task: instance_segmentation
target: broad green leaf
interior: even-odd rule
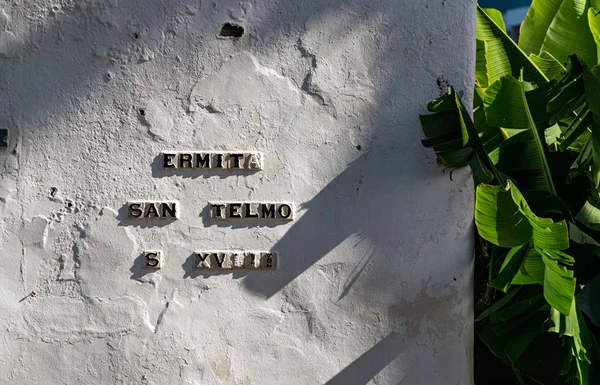
[[[550,25],[557,13],[563,0],[533,0],[525,18],[521,24],[519,40],[519,47],[528,54],[539,54],[548,29]]]
[[[507,334],[499,335],[491,322],[484,323],[478,328],[477,333],[480,338],[493,353],[503,359],[507,358],[507,351],[517,353],[521,350],[509,346],[513,343],[518,344],[527,341],[528,330],[536,329],[539,333],[522,354],[520,359],[512,366],[516,373],[520,373],[522,382],[512,379],[505,381],[498,381],[497,377],[490,381],[475,382],[481,385],[501,384],[505,385],[522,384],[528,385],[551,384],[562,384],[557,381],[564,355],[560,340],[555,335],[543,332],[543,322],[547,316],[547,312],[529,312],[535,315],[520,323],[516,329]],[[496,373],[496,369],[486,367],[481,370]],[[537,381],[528,380],[534,377]],[[477,361],[480,356],[475,356]]]
[[[486,165],[477,152],[469,162],[469,164],[473,173],[473,178],[476,185],[483,183],[491,183],[494,178],[494,174]]]
[[[548,249],[561,250],[568,248],[568,227],[566,221],[562,220],[558,222],[542,225],[533,223],[529,216],[528,217],[532,224],[533,232],[533,236],[536,246]]]
[[[471,166],[476,184],[485,183],[490,183],[489,174],[490,172],[501,185],[506,185],[506,178],[497,170],[496,166],[498,159],[499,146],[505,140],[501,129],[497,127],[489,126],[486,122],[485,112],[483,106],[483,100],[481,100],[479,106],[475,108],[473,112],[475,129],[479,137],[479,141],[482,148],[477,149],[478,153],[477,159],[471,163]],[[476,87],[476,91],[481,89]]]
[[[506,293],[510,287],[511,283],[518,272],[526,257],[530,248],[529,242],[524,245],[511,248],[506,255],[503,265],[497,277],[492,281],[492,285],[497,289]]]
[[[577,304],[581,311],[585,313],[590,319],[594,325],[600,327],[600,273],[594,279],[587,283],[582,291],[577,294],[576,298]]]
[[[490,316],[490,320],[495,324],[506,322],[512,320],[526,312],[535,311],[542,305],[543,299],[543,294],[537,294],[535,295],[530,295],[525,297],[519,296],[512,301],[507,305],[499,309]]]
[[[585,94],[586,106],[593,112],[593,121],[591,127],[591,133],[589,142],[591,157],[591,168],[589,171],[590,180],[593,186],[597,191],[600,187],[600,77],[600,66],[596,66],[590,70],[586,67],[583,68],[583,75]],[[583,161],[590,160],[585,158]]]
[[[506,336],[504,338],[517,337],[523,329],[523,325],[528,324],[532,321],[537,324],[538,327],[541,327],[542,321],[541,317],[547,317],[546,311],[536,311],[547,305],[542,295],[540,293],[537,297],[537,301],[533,303],[528,303],[527,299],[524,308],[514,307],[514,312],[522,311],[517,315],[511,315],[510,313],[500,316],[495,313],[490,316],[491,321],[493,316],[496,321],[492,321],[496,333],[500,336]],[[500,312],[508,312],[513,310],[505,306]],[[517,295],[516,298],[510,303],[516,303],[521,301],[517,298],[521,295]],[[534,321],[537,317],[538,321]]]
[[[545,266],[544,281],[544,295],[549,304],[556,309],[562,314],[567,315],[570,313],[574,297],[575,287],[576,283],[572,270],[568,270],[565,266],[560,265],[558,261],[563,258],[562,253],[556,250],[542,249],[538,248],[538,252],[542,255],[542,260]]]
[[[571,166],[571,172],[569,176],[571,178],[577,177],[579,174],[584,173],[588,176],[591,185],[594,190],[598,191],[600,184],[600,117],[594,113],[590,133],[587,140],[584,144],[578,157]],[[584,139],[587,134],[585,131],[579,138]]]
[[[568,349],[563,347],[563,342],[555,334],[542,332],[538,336],[532,343],[530,347],[525,351],[516,366],[521,373],[534,380],[524,383],[528,385],[538,385],[542,384],[547,385],[576,385],[576,384],[559,377],[561,369],[566,357],[570,358]]]
[[[561,151],[565,151],[576,140],[584,133],[593,122],[593,117],[588,108],[584,108],[578,115],[569,125],[563,134],[561,135],[559,147]]]
[[[441,152],[459,150],[463,149],[460,137],[456,137],[453,133],[452,135],[448,135],[425,139],[421,141],[424,147],[432,147],[435,152],[437,153]]]
[[[560,89],[574,80],[580,76],[583,72],[584,65],[579,58],[575,55],[570,55],[566,64],[566,73],[564,77],[558,81],[555,88]]]
[[[588,67],[584,67],[583,72],[583,83],[584,87],[585,99],[588,108],[596,115],[600,115],[600,78],[597,76],[600,71],[600,67],[596,66],[591,71]]]
[[[579,379],[576,383],[585,384],[590,384],[587,380],[589,377],[589,361],[586,355],[587,350],[582,341],[582,333],[587,343],[591,342],[588,335],[589,332],[582,317],[580,312],[577,308],[576,302],[572,301],[569,312],[565,314],[558,311],[558,309],[552,308],[550,314],[550,319],[554,325],[548,331],[553,333],[557,333],[564,341],[568,341],[568,345],[571,354],[575,361],[575,365],[566,362],[561,372],[562,375],[571,374],[566,377],[570,377],[574,380]]]
[[[517,294],[518,294],[521,288],[519,287],[514,288],[499,300],[497,301],[491,306],[484,311],[475,317],[475,323],[485,319],[503,307]]]
[[[594,8],[590,6],[587,13],[588,23],[593,36],[595,42],[598,47],[600,44],[600,13]],[[590,65],[597,64],[595,63],[587,63]]]
[[[547,110],[547,105],[551,97],[551,94],[554,89],[555,82],[547,84],[525,92],[526,98],[534,123],[541,129],[547,127],[550,116]]]
[[[475,220],[478,231],[481,237],[498,246],[510,248],[523,245],[533,238],[534,245],[539,248],[545,248],[557,250],[562,250],[568,248],[569,244],[567,223],[563,220],[556,222],[548,218],[540,218],[533,213],[519,190],[509,181],[506,190],[498,186],[493,186],[482,184],[476,187]]]
[[[586,367],[582,368],[581,372],[585,372],[586,378],[581,378],[581,383],[586,384],[597,384],[600,379],[600,373],[598,365],[600,361],[600,347],[594,335],[588,328],[585,320],[580,309],[578,307],[578,316],[580,331],[580,337],[582,345],[586,348],[586,355],[585,360],[578,361]]]
[[[487,125],[484,107],[482,106],[475,109],[473,113],[474,117],[474,125],[480,140],[481,144],[490,158],[490,161],[495,164],[497,163],[497,151],[499,147],[505,139],[504,131],[499,127]]]
[[[566,68],[548,52],[544,51],[539,56],[535,54],[530,54],[530,60],[545,74],[548,79],[554,79],[562,77],[566,71]]]
[[[457,168],[465,166],[469,163],[474,153],[474,149],[467,147],[456,150],[438,152],[437,157],[437,163],[442,166],[448,168]]]
[[[547,102],[547,111],[550,113],[555,113],[562,109],[572,101],[577,99],[584,95],[584,86],[582,78],[578,77],[567,84],[561,88],[559,93]]]
[[[513,171],[522,171],[527,170],[540,172],[536,175],[542,179],[541,189],[546,189],[545,181],[542,166],[541,159],[538,152],[537,144],[534,137],[531,132],[524,132],[508,139],[502,144],[499,150],[499,157],[498,168],[504,172],[509,174]]]
[[[578,156],[572,164],[571,164],[569,173],[566,182],[569,183],[580,175],[586,173],[589,169],[589,165],[592,160],[592,144],[591,131],[589,135],[585,133],[578,138],[578,140],[570,147],[574,151],[579,152]],[[576,146],[580,148],[573,149]]]
[[[587,10],[588,8],[588,0],[564,0],[560,5],[559,9],[549,26],[541,48],[542,50],[546,50],[561,62],[565,62],[569,55],[575,54],[586,63],[589,65],[593,65],[597,63],[597,47],[588,22]]]
[[[586,350],[581,341],[580,334],[580,319],[577,308],[575,299],[571,303],[570,311],[566,319],[566,324],[565,335],[573,338],[574,348],[575,346],[576,352],[575,357],[579,360],[586,360],[585,354]]]
[[[502,133],[505,139],[508,139],[515,136],[527,131],[527,129],[518,129],[504,128],[500,128],[500,130]]]
[[[600,209],[598,208],[600,204],[595,197],[591,197],[585,203],[575,218],[576,219],[587,227],[593,230],[600,231]]]
[[[550,308],[550,319],[554,325],[547,330],[550,332],[559,334],[560,336],[564,335],[566,328],[566,318],[565,320],[566,315],[562,313],[555,308]]]
[[[542,260],[542,256],[533,248],[531,248],[523,264],[515,276],[511,283],[514,285],[527,285],[536,284],[543,285],[544,281],[544,276],[545,266]]]
[[[462,139],[462,145],[465,146],[467,145],[476,146],[480,144],[477,134],[475,130],[473,122],[468,112],[462,103],[458,95],[458,93],[454,92],[455,102],[457,107],[460,126]]]
[[[483,8],[483,10],[494,22],[502,31],[506,33],[507,32],[504,20],[503,19],[502,12],[497,9],[491,8]]]
[[[451,134],[446,134],[438,136],[425,139],[422,140],[422,145],[426,147],[433,147],[438,151],[453,149],[458,149],[462,147],[460,140],[460,135],[458,138],[456,133],[449,133]],[[457,141],[459,142],[454,146],[454,142]],[[443,145],[445,147],[439,147]]]
[[[452,134],[456,135],[461,129],[459,120],[457,115],[456,110],[449,110],[447,111],[441,112],[434,114],[420,115],[421,124],[424,134],[428,137],[436,137],[444,135]]]
[[[522,96],[522,88],[521,83],[513,77],[509,75],[502,78],[492,83],[485,91],[484,105],[487,118],[487,124],[498,127],[528,129],[529,123],[528,115],[524,107],[524,102]]]
[[[473,101],[473,109],[475,110],[479,107],[483,105],[484,90],[485,89],[480,86],[476,84],[474,88]]]
[[[542,140],[538,129],[534,122],[530,111],[522,82],[509,75],[491,84],[485,92],[484,104],[487,118],[487,124],[505,128],[527,129],[530,136],[523,138],[526,140],[515,139],[514,144],[527,146],[525,151],[518,153],[520,157],[526,156],[530,158],[534,157],[536,161],[535,167],[542,179],[536,182],[536,187],[546,190],[556,195],[551,173],[547,161],[545,153],[545,144]],[[511,156],[515,156],[514,152],[507,150],[507,160],[511,161]],[[504,171],[500,166],[499,171]]]
[[[424,147],[432,147],[437,155],[437,160],[440,165],[450,168],[455,168],[467,165],[475,152],[471,146],[479,146],[479,140],[471,119],[466,109],[454,89],[450,86],[449,93],[429,103],[428,110],[435,113],[420,116],[423,131],[427,138],[421,141]]]
[[[533,231],[533,238],[535,247],[540,248],[556,250],[557,253],[561,253],[557,250],[563,250],[569,248],[569,242],[568,227],[565,220],[554,222],[552,219],[539,217],[533,213],[523,196],[518,189],[513,186],[511,189],[511,194],[514,200],[522,211],[532,227]]]
[[[523,245],[528,242],[532,238],[533,232],[532,228],[525,216],[513,199],[510,191],[503,191],[501,187],[482,184],[477,187],[476,193],[475,214],[475,220],[480,236],[493,244],[503,247],[508,247],[510,248]],[[513,186],[509,182],[509,189]]]
[[[539,190],[532,190],[523,194],[532,211],[537,215],[542,217],[557,218],[561,218],[571,222],[573,218],[568,205],[559,197],[548,192]]]
[[[477,11],[477,39],[485,42],[485,49],[488,84],[504,76],[512,74],[515,77],[519,77],[522,70],[524,80],[540,84],[548,83],[548,79],[543,73],[528,57],[493,19],[482,8],[478,6]]]
[[[544,130],[544,137],[546,145],[552,150],[550,151],[556,151],[558,148],[557,140],[563,135],[562,131],[559,125],[557,124],[556,124]]]
[[[513,364],[517,364],[518,361],[527,349],[533,342],[543,331],[539,324],[532,322],[529,327],[523,327],[518,336],[518,338],[510,338],[505,346],[504,350],[508,358]]]
[[[476,332],[479,338],[494,355],[500,358],[505,358],[504,346],[506,345],[506,339],[502,337],[499,337],[495,330],[494,325],[490,322],[484,322],[480,328],[476,328]]]
[[[588,244],[600,247],[600,243],[597,242],[594,238],[587,234],[574,224],[569,222],[569,227],[570,239],[574,242],[581,244]]]
[[[547,103],[547,114],[551,125],[560,121],[567,123],[576,118],[578,112],[583,108],[585,100],[584,95],[584,84],[582,76],[578,76],[569,82],[556,87],[550,92],[553,96]]]
[[[489,83],[487,69],[486,50],[486,45],[485,41],[480,40],[476,39],[476,53],[475,76],[476,84],[483,88],[487,88]]]
[[[551,124],[555,124],[559,122],[564,120],[569,121],[575,118],[579,110],[583,107],[584,101],[584,97],[583,95],[579,97],[574,99],[563,105],[550,119],[549,122]]]
[[[598,115],[594,115],[594,120],[592,126],[592,130],[590,138],[592,158],[591,177],[592,186],[596,188],[597,191],[600,186],[600,118]]]
[[[428,103],[427,108],[428,111],[434,113],[439,113],[451,110],[456,109],[456,104],[455,99],[453,95],[454,89],[453,87],[449,87],[448,92],[444,95],[438,98],[434,99]]]

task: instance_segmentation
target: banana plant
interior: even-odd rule
[[[478,385],[509,384],[566,384],[589,385],[600,384],[600,200],[600,68],[598,64],[600,41],[600,0],[534,0],[522,25],[518,43],[508,37],[500,11],[477,7],[476,61],[472,114],[452,87],[445,95],[428,103],[429,114],[421,116],[425,147],[433,147],[440,165],[447,168],[470,166],[476,188],[474,220],[477,228],[476,255],[475,380]]]

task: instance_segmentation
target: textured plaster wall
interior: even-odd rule
[[[10,129],[9,148],[0,152],[0,384],[287,384],[471,385],[472,303],[471,281],[472,189],[467,172],[443,173],[430,150],[421,147],[418,114],[423,113],[427,102],[451,83],[469,99],[474,62],[474,2],[470,0],[337,0],[221,1],[201,0],[17,0],[0,2],[0,126]],[[230,150],[257,150],[265,153],[265,170],[251,174],[163,173],[156,158],[162,150]],[[232,224],[207,220],[206,206],[210,200],[296,202],[296,220],[283,223]],[[273,250],[280,253],[278,271],[238,271],[218,274],[194,269],[193,251],[199,249]],[[131,199],[179,200],[182,218],[174,222],[130,223],[124,216],[125,203]],[[141,270],[141,251],[162,248],[165,267],[155,273]],[[217,38],[221,26],[232,21],[246,28],[241,39]]]

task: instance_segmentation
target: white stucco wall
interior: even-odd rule
[[[468,172],[454,171],[452,179],[436,165],[434,153],[420,146],[419,112],[450,83],[470,98],[474,59],[474,4],[472,0],[241,1],[179,0],[30,0],[0,1],[0,125],[10,130],[9,148],[0,152],[0,381],[7,384],[148,384],[307,385],[314,384],[471,385],[472,327],[472,187]],[[252,173],[164,173],[156,157],[164,150],[231,150],[263,151],[264,170]],[[246,201],[295,202],[295,220],[283,222],[231,223],[207,219],[208,201]],[[271,250],[279,252],[279,270],[238,270],[224,273],[195,269],[192,251],[199,250]],[[182,208],[179,221],[130,222],[124,213],[127,200],[177,200]],[[164,251],[164,268],[154,272],[141,269],[141,252],[156,248]],[[216,38],[224,22],[241,24],[246,31],[240,39]]]

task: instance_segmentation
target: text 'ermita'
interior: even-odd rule
[[[261,152],[224,152],[209,151],[205,152],[165,152],[161,153],[161,165],[163,169],[182,170],[212,170],[216,171],[221,170],[257,171],[263,169],[263,156]]]

